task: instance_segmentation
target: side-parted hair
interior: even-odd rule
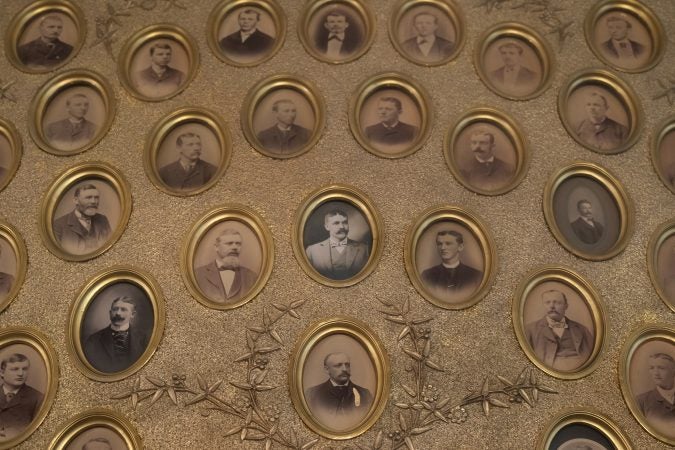
[[[0,363],[0,370],[4,371],[8,363],[12,363],[28,361],[28,359],[24,354],[18,353],[14,353],[3,359]]]
[[[563,292],[556,289],[552,289],[542,292],[541,296],[542,300],[545,294],[554,293],[559,294],[563,299],[565,304],[568,304],[568,301],[566,296]]]
[[[590,94],[591,99],[593,97],[599,97],[602,101],[605,107],[605,108],[609,108],[609,106],[606,97],[602,94],[596,91],[595,91]]]
[[[76,93],[68,97],[66,101],[66,105],[69,106],[72,100],[78,97],[80,97],[85,99],[88,101],[89,101],[88,97],[84,94],[80,93]]]
[[[520,56],[521,55],[523,54],[523,47],[520,45],[514,42],[507,42],[498,46],[498,50],[500,51],[504,48],[508,48],[511,47],[516,48]]]
[[[278,112],[278,106],[283,103],[287,103],[295,106],[295,104],[292,100],[288,99],[280,99],[273,102],[272,109],[274,112]]]
[[[474,135],[485,135],[489,137],[489,140],[491,145],[495,143],[495,140],[494,133],[490,131],[486,128],[481,127],[476,129],[475,130],[475,131],[471,133],[472,137]]]
[[[344,210],[335,208],[329,211],[324,215],[324,222],[328,221],[329,219],[330,218],[339,215],[348,219],[348,215],[347,214]]]
[[[124,295],[126,296],[121,296],[117,297],[112,301],[111,305],[111,309],[116,303],[121,302],[129,304],[133,306],[134,313],[137,309],[137,302],[135,298],[128,296]]]
[[[343,352],[330,352],[332,353],[328,353],[324,358],[324,363],[323,361],[324,366],[327,366],[327,362],[330,357],[336,355],[340,354],[344,354],[350,361],[350,356]]]
[[[241,238],[241,234],[238,230],[231,228],[224,228],[216,237],[216,243],[220,242],[222,237],[226,235],[239,235]]]
[[[347,13],[340,9],[333,9],[327,13],[325,17],[326,17],[326,19],[331,16],[340,17],[344,17],[347,23],[349,23],[349,17]]]
[[[74,197],[79,197],[79,195],[81,191],[90,190],[98,190],[98,189],[95,185],[90,183],[86,183],[86,184],[81,185],[76,188],[74,193]]]
[[[56,21],[62,23],[64,23],[63,22],[62,18],[58,16],[53,14],[50,14],[40,19],[39,23],[39,27],[40,26],[47,21]]]
[[[378,102],[389,102],[394,104],[399,112],[402,111],[402,104],[400,100],[398,98],[394,97],[381,97]]]
[[[608,24],[611,22],[622,21],[627,24],[627,28],[632,28],[632,25],[629,20],[621,16],[617,15],[609,15],[606,19],[606,23]]]
[[[152,45],[149,50],[151,57],[154,53],[155,49],[167,49],[171,51],[172,51],[172,47],[167,43],[163,42],[159,42]]]
[[[436,237],[444,236],[448,235],[453,236],[456,240],[458,244],[463,244],[464,240],[463,239],[463,235],[459,232],[452,230],[440,230],[439,232],[438,230]]]
[[[433,13],[429,12],[421,12],[414,15],[412,21],[414,23],[418,17],[423,16],[430,16],[434,19],[434,23],[437,24],[438,22],[438,18]]]
[[[259,21],[261,17],[260,12],[250,8],[246,8],[248,9],[245,9],[239,13],[238,17],[240,17],[244,14],[255,14],[258,21]]]
[[[182,146],[183,144],[183,140],[186,138],[191,138],[195,137],[201,140],[200,136],[198,134],[191,132],[187,132],[182,134],[177,137],[176,142],[178,146]]]
[[[651,354],[649,357],[653,359],[663,359],[670,362],[671,364],[675,366],[675,359],[670,355],[666,353],[658,352],[657,353]]]

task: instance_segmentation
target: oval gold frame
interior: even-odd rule
[[[12,65],[23,72],[31,74],[41,74],[50,72],[61,68],[75,58],[83,46],[86,38],[87,27],[84,13],[76,3],[69,0],[34,0],[29,3],[13,17],[7,27],[7,31],[5,34],[5,55]],[[17,44],[21,36],[30,22],[39,16],[39,15],[51,12],[61,13],[67,16],[77,26],[78,41],[72,45],[73,49],[68,57],[60,63],[43,69],[37,69],[29,66],[20,61],[17,50]]]
[[[311,278],[321,284],[331,287],[346,287],[354,285],[360,282],[371,274],[379,262],[382,255],[384,244],[384,223],[374,204],[366,194],[354,187],[342,184],[334,184],[319,188],[308,195],[297,208],[291,234],[293,251],[298,262],[305,273]],[[308,260],[303,243],[304,230],[307,221],[311,215],[320,205],[331,201],[338,201],[347,203],[359,210],[367,222],[372,236],[372,241],[370,257],[359,273],[352,277],[344,280],[335,280],[321,275],[311,264]]]
[[[6,188],[14,177],[19,167],[21,162],[23,146],[21,136],[12,123],[0,117],[0,134],[6,138],[9,144],[12,163],[9,167],[5,168],[6,172],[4,180],[0,179],[0,192]]]
[[[667,239],[675,235],[675,218],[658,226],[651,235],[647,248],[647,265],[650,278],[653,286],[660,298],[668,308],[675,312],[675,301],[670,300],[667,296],[662,284],[659,280],[658,267],[658,255],[661,247]]]
[[[229,165],[232,153],[232,141],[227,127],[222,118],[212,111],[205,108],[183,107],[172,112],[160,119],[149,133],[147,138],[143,156],[144,169],[151,182],[160,190],[170,195],[185,197],[199,194],[213,187],[223,176]],[[165,184],[160,177],[156,159],[163,142],[170,133],[178,127],[190,123],[196,123],[207,127],[216,137],[219,143],[221,157],[217,165],[217,169],[212,178],[201,187],[193,190],[179,190],[173,189]]]
[[[57,393],[59,381],[59,367],[57,355],[53,347],[42,332],[31,328],[16,326],[11,326],[0,329],[0,349],[15,344],[21,344],[29,346],[39,354],[45,366],[47,383],[46,384],[46,392],[43,393],[44,398],[37,413],[29,425],[23,432],[11,439],[0,442],[0,450],[15,448],[19,444],[27,439],[41,424],[49,413]]]
[[[472,212],[459,206],[441,205],[431,207],[423,211],[409,228],[406,234],[404,246],[404,258],[405,268],[412,285],[423,298],[438,307],[450,310],[461,310],[475,305],[487,295],[491,288],[497,272],[498,261],[495,242],[487,227],[481,219]],[[436,223],[445,221],[458,223],[472,234],[480,246],[484,262],[483,277],[480,284],[473,294],[463,301],[455,303],[448,302],[433,295],[424,285],[420,277],[416,259],[416,251],[419,240],[428,227]]]
[[[29,107],[28,126],[31,137],[38,147],[51,154],[59,156],[69,156],[83,152],[93,147],[100,142],[110,129],[114,119],[116,110],[116,102],[111,85],[101,74],[87,69],[72,69],[58,74],[43,84],[36,93]],[[59,94],[71,88],[80,86],[84,86],[95,90],[102,100],[105,108],[105,120],[100,124],[100,129],[90,141],[81,147],[70,150],[61,150],[54,147],[46,137],[42,124],[46,110],[52,100]]]
[[[129,420],[118,412],[102,408],[94,408],[85,411],[73,417],[62,426],[60,431],[55,434],[50,443],[48,449],[51,450],[67,450],[69,445],[82,433],[90,429],[97,427],[101,427],[109,429],[121,437],[125,444],[128,450],[142,450],[143,446],[142,441],[138,433]]]
[[[625,249],[633,233],[634,225],[634,212],[632,202],[626,190],[616,177],[608,170],[592,162],[578,161],[558,169],[551,176],[545,186],[543,196],[543,211],[546,223],[557,241],[569,252],[581,258],[591,261],[603,261],[618,255]],[[553,209],[553,201],[556,190],[564,181],[574,177],[585,177],[591,179],[605,189],[615,202],[620,219],[619,235],[615,244],[603,254],[592,254],[575,248],[565,237],[560,230],[555,218],[555,213]]]
[[[127,225],[132,209],[131,189],[127,181],[117,169],[107,163],[99,162],[80,163],[64,171],[56,177],[44,195],[40,205],[38,218],[39,232],[44,244],[51,253],[58,257],[67,261],[81,262],[97,257],[109,249],[122,235]],[[120,201],[120,221],[106,243],[94,251],[80,255],[71,254],[65,251],[58,242],[53,230],[52,220],[60,200],[70,187],[82,180],[94,178],[107,183],[116,191]]]
[[[207,41],[210,48],[213,53],[217,58],[226,63],[238,67],[253,67],[261,64],[269,60],[276,55],[283,45],[285,41],[287,24],[286,17],[282,8],[277,4],[275,0],[232,0],[228,1],[222,1],[214,7],[209,16],[207,27]],[[277,32],[274,38],[275,42],[271,49],[262,57],[253,61],[245,63],[236,61],[228,57],[222,50],[219,44],[218,33],[220,25],[227,15],[239,8],[245,7],[255,7],[264,11],[269,14],[273,21]]]
[[[400,54],[409,61],[422,66],[428,67],[432,67],[444,65],[456,59],[463,49],[466,39],[465,20],[460,8],[453,0],[400,0],[393,8],[388,28],[390,41],[399,54]],[[436,62],[429,62],[417,59],[406,53],[398,39],[398,29],[403,16],[410,10],[420,6],[427,6],[432,7],[441,11],[449,18],[456,31],[456,39],[454,43],[454,49],[450,55]]]
[[[522,181],[526,174],[529,167],[530,156],[528,142],[521,126],[513,118],[503,111],[488,107],[486,108],[474,108],[464,113],[447,131],[444,139],[443,152],[446,164],[457,181],[471,191],[484,195],[494,196],[504,194],[516,188]],[[487,123],[496,127],[508,137],[516,154],[516,162],[514,175],[512,181],[500,189],[490,190],[482,189],[467,182],[462,175],[453,156],[457,140],[466,127],[476,123]]]
[[[655,67],[662,59],[664,55],[667,40],[664,33],[663,28],[656,14],[648,7],[642,3],[634,1],[612,0],[601,0],[596,3],[587,14],[584,23],[584,32],[586,41],[588,46],[597,58],[605,64],[616,70],[628,73],[639,73],[647,71]],[[642,24],[647,29],[651,36],[653,44],[652,54],[645,65],[632,69],[620,66],[604,55],[596,46],[594,40],[594,32],[598,22],[603,16],[612,11],[619,11],[631,16]]]
[[[264,288],[273,270],[275,252],[273,239],[270,229],[261,216],[252,209],[246,206],[237,204],[228,204],[211,209],[199,218],[190,228],[183,242],[180,257],[180,267],[183,280],[192,297],[204,306],[212,309],[223,310],[229,310],[237,308],[253,300]],[[256,283],[250,288],[249,292],[237,301],[230,303],[217,303],[206,296],[199,287],[194,271],[194,257],[200,243],[205,235],[211,228],[224,221],[237,221],[247,227],[255,234],[259,241],[261,252],[261,264]]]
[[[126,40],[120,51],[118,59],[118,74],[121,84],[131,95],[140,100],[151,102],[159,102],[173,97],[184,91],[191,83],[195,77],[199,66],[199,50],[196,41],[182,28],[176,25],[165,23],[160,23],[143,28],[139,30]],[[155,97],[144,95],[135,88],[128,69],[132,67],[133,59],[140,48],[148,42],[157,39],[164,39],[169,40],[183,47],[187,55],[188,61],[188,68],[185,79],[181,85],[174,91],[165,95]]]
[[[375,37],[375,17],[370,8],[366,3],[360,0],[309,0],[303,9],[297,23],[298,38],[307,52],[316,59],[323,62],[333,64],[343,64],[351,62],[359,58],[368,52],[374,41]],[[348,8],[359,15],[364,23],[365,29],[364,41],[360,49],[350,56],[346,58],[338,60],[332,60],[321,54],[315,49],[310,36],[308,34],[308,28],[313,17],[317,12],[330,3],[345,5]]]
[[[162,338],[165,324],[165,301],[160,287],[156,280],[146,271],[128,265],[120,265],[105,269],[97,273],[87,280],[78,291],[70,306],[66,328],[68,354],[75,367],[84,375],[93,380],[103,382],[114,382],[126,378],[140,370],[153,356]],[[124,282],[132,284],[143,290],[152,304],[154,325],[147,347],[138,360],[124,370],[110,373],[99,371],[89,363],[82,348],[81,329],[82,322],[90,305],[103,290],[109,286],[119,282]]]
[[[600,357],[605,345],[607,331],[605,307],[598,292],[593,285],[574,270],[561,266],[543,266],[532,271],[524,277],[517,288],[512,303],[512,319],[514,331],[521,348],[531,362],[548,375],[565,380],[574,380],[582,378],[593,372],[601,361]],[[526,325],[523,320],[525,301],[532,290],[537,286],[547,281],[552,281],[564,284],[576,292],[584,301],[590,311],[595,331],[595,338],[591,354],[586,362],[578,369],[573,372],[564,372],[545,365],[535,354],[528,343],[524,331]]]
[[[668,190],[675,194],[675,183],[671,185],[660,167],[661,147],[664,138],[670,133],[675,131],[675,115],[671,116],[666,118],[659,123],[655,129],[656,130],[652,136],[650,144],[652,164],[659,178]]]
[[[329,439],[338,440],[345,440],[354,438],[364,433],[375,424],[384,410],[389,396],[391,371],[390,363],[385,347],[373,330],[361,321],[345,316],[336,316],[318,321],[306,329],[297,341],[289,362],[288,381],[289,391],[294,408],[306,426],[316,433]],[[369,355],[376,372],[376,391],[373,396],[373,405],[370,411],[359,424],[348,430],[339,433],[324,426],[315,419],[306,402],[302,384],[303,369],[307,358],[313,347],[323,339],[336,334],[347,335],[361,344]]]
[[[641,327],[633,332],[626,341],[621,352],[618,369],[619,381],[623,398],[631,413],[637,422],[650,434],[655,438],[671,446],[675,446],[675,436],[669,437],[661,434],[651,425],[647,421],[640,411],[630,386],[630,379],[629,370],[630,362],[637,347],[651,340],[663,340],[668,341],[675,346],[675,327],[667,324],[650,324]]]
[[[583,425],[594,429],[610,441],[616,450],[633,450],[632,443],[617,424],[608,417],[593,409],[589,408],[571,408],[560,413],[550,420],[547,426],[542,433],[535,448],[537,450],[549,450],[553,440],[558,433],[567,426],[572,425]]]
[[[252,147],[263,155],[278,159],[287,159],[299,156],[309,151],[317,144],[324,130],[326,122],[326,109],[324,100],[316,86],[309,80],[289,74],[278,74],[261,80],[249,90],[242,104],[240,116],[241,125],[244,135]],[[310,138],[304,146],[290,154],[280,154],[267,150],[259,141],[253,126],[255,112],[262,100],[271,93],[280,89],[287,89],[296,92],[309,102],[315,116],[315,125]]]
[[[0,303],[0,313],[5,310],[18,295],[24,282],[28,264],[28,255],[26,246],[24,241],[18,230],[9,223],[0,219],[0,238],[6,241],[12,249],[16,262],[16,270],[13,283],[10,290],[5,297]]]
[[[367,151],[382,158],[395,159],[406,157],[418,151],[427,140],[431,132],[433,119],[432,104],[428,94],[422,85],[404,74],[396,72],[384,72],[376,75],[366,80],[359,85],[350,99],[349,112],[349,123],[352,134],[360,145]],[[420,126],[417,138],[406,148],[396,153],[385,152],[370,144],[368,140],[364,135],[360,122],[360,112],[367,100],[381,89],[393,89],[398,90],[409,97],[415,104],[420,114]]]
[[[534,29],[522,23],[514,22],[501,22],[485,30],[477,40],[473,56],[474,67],[480,79],[491,91],[500,96],[510,100],[526,101],[540,96],[550,87],[556,67],[553,52],[544,37]],[[541,65],[542,75],[539,85],[533,92],[525,95],[513,95],[499,89],[492,83],[485,72],[483,61],[486,53],[491,44],[501,38],[510,38],[524,43],[535,53]]]
[[[629,84],[607,69],[583,69],[571,75],[559,90],[558,103],[558,111],[562,124],[567,132],[578,144],[587,149],[603,155],[622,153],[637,143],[641,134],[644,122],[644,114],[638,101],[638,97]],[[575,131],[575,127],[568,118],[566,110],[569,98],[576,89],[585,85],[595,85],[608,90],[618,98],[625,110],[630,122],[629,137],[622,145],[607,151],[591,146],[579,138]]]

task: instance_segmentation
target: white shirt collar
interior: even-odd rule
[[[450,264],[442,263],[442,264],[445,268],[449,268],[450,269],[458,267],[460,263],[459,259],[456,263]]]
[[[329,377],[329,380],[334,387],[341,386],[348,386],[349,384],[349,379],[346,383],[342,384],[338,384],[331,379]]]
[[[479,163],[490,163],[494,162],[494,155],[493,155],[489,158],[485,160],[484,160],[480,158],[476,155],[475,157]]]
[[[126,324],[118,327],[113,324],[111,324],[111,329],[114,331],[125,331],[129,329],[130,328],[130,324],[128,323]]]

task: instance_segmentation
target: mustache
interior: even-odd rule
[[[116,322],[125,320],[124,319],[124,317],[117,315],[116,315],[111,318],[111,321]]]

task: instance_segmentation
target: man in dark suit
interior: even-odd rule
[[[43,401],[44,395],[39,391],[26,384],[29,374],[30,362],[24,354],[14,353],[3,359],[0,363],[0,377],[2,381],[0,388],[0,442],[11,439],[25,430],[31,423],[38,413]]]
[[[216,167],[200,158],[202,150],[200,136],[194,133],[189,132],[181,134],[177,138],[176,143],[179,154],[179,159],[163,167],[159,171],[160,177],[164,183],[172,189],[185,190],[192,190],[200,188],[210,181],[217,171]]]
[[[89,108],[89,100],[85,94],[78,93],[69,97],[66,101],[66,106],[68,117],[64,119],[48,124],[45,130],[45,134],[49,143],[57,147],[70,149],[82,147],[91,141],[95,135],[97,126],[85,118]]]
[[[523,47],[518,43],[512,41],[508,41],[498,46],[498,49],[502,58],[504,65],[498,69],[491,72],[490,75],[491,80],[500,88],[510,91],[524,92],[525,91],[533,91],[536,86],[538,81],[538,77],[537,73],[521,64],[523,52]]]
[[[601,150],[613,150],[622,145],[629,138],[629,131],[627,127],[607,117],[607,113],[609,105],[604,95],[598,92],[591,92],[588,96],[585,106],[588,118],[581,121],[576,130],[577,136],[583,141],[589,145]]]
[[[575,221],[570,224],[574,232],[579,239],[586,244],[596,244],[602,236],[604,228],[602,224],[593,219],[592,204],[587,200],[583,199],[577,202],[577,209],[579,213],[579,217]]]
[[[661,352],[650,355],[649,360],[649,373],[655,385],[654,389],[640,394],[636,399],[639,408],[643,415],[651,422],[661,428],[668,429],[670,438],[675,436],[675,360],[671,355]]]
[[[350,421],[357,421],[368,413],[373,401],[373,397],[369,390],[351,382],[351,364],[349,355],[341,353],[328,353],[324,359],[323,369],[329,377],[326,381],[318,385],[305,389],[305,398],[312,413],[325,420],[344,418]]]
[[[470,137],[470,147],[474,156],[468,166],[461,168],[460,173],[466,182],[477,188],[490,191],[500,189],[509,183],[513,177],[514,173],[514,168],[509,164],[500,159],[495,156],[495,142],[494,135],[491,131],[481,128],[476,130]]]
[[[84,342],[83,349],[86,359],[96,370],[106,373],[111,373],[125,370],[137,361],[145,351],[149,343],[148,332],[134,325],[137,309],[136,299],[129,296],[119,296],[113,300],[109,311],[110,325],[88,336]]]
[[[238,16],[239,30],[221,39],[219,43],[221,48],[226,55],[241,57],[249,57],[268,52],[274,46],[274,38],[259,30],[257,26],[260,19],[260,13],[253,9],[247,8],[240,12]]]
[[[195,276],[197,284],[206,297],[217,303],[233,303],[246,296],[258,280],[258,274],[252,270],[245,267],[240,263],[240,256],[243,245],[243,240],[240,232],[231,228],[226,228],[219,233],[215,241],[216,259],[208,264],[195,269]]]
[[[57,15],[50,14],[45,16],[40,20],[39,25],[40,37],[18,47],[17,50],[18,57],[23,64],[30,66],[43,66],[48,67],[58,65],[67,59],[73,50],[72,46],[60,40],[59,38],[63,31],[63,20]]]
[[[428,62],[438,62],[450,56],[454,49],[454,43],[436,34],[438,27],[438,20],[436,16],[430,12],[425,12],[417,13],[413,18],[413,27],[415,28],[417,35],[403,42],[402,47],[406,53],[416,59]]]
[[[349,15],[345,11],[338,9],[333,9],[326,15],[324,23],[323,29],[319,28],[315,36],[315,44],[318,51],[324,54],[329,58],[335,60],[345,59],[358,50],[362,43],[361,35],[356,26],[351,27]]]
[[[324,227],[329,233],[329,237],[325,240],[308,246],[305,250],[308,260],[314,269],[324,276],[334,280],[345,280],[358,274],[369,260],[369,245],[348,238],[349,228],[348,216],[346,212],[340,209],[334,209],[324,215]]]
[[[483,279],[483,272],[461,262],[460,256],[464,249],[463,235],[458,231],[442,229],[436,235],[436,247],[442,263],[422,271],[421,278],[426,287],[439,296],[445,298],[469,294],[477,289]]]
[[[407,144],[413,141],[417,137],[418,131],[418,127],[399,121],[399,117],[402,112],[402,103],[397,97],[383,97],[378,100],[377,109],[377,113],[380,123],[366,127],[365,132],[365,137],[374,143],[387,146],[396,145]]]
[[[106,216],[98,212],[100,197],[99,191],[95,185],[90,183],[86,183],[75,188],[74,198],[75,208],[69,213],[55,220],[53,224],[53,231],[57,240],[65,250],[75,254],[83,254],[95,250],[105,243],[111,232],[111,228]]]
[[[644,54],[645,50],[644,45],[628,38],[628,35],[632,27],[630,21],[621,15],[617,15],[613,14],[608,16],[606,20],[606,24],[610,35],[610,39],[602,43],[601,47],[606,54],[612,58],[625,59],[634,59]]]
[[[288,155],[303,148],[311,138],[311,131],[294,123],[297,115],[297,110],[293,101],[288,99],[281,99],[275,101],[272,106],[272,110],[276,115],[276,124],[258,133],[257,138],[261,145],[266,149],[282,155]]]
[[[152,96],[158,97],[170,94],[176,91],[181,85],[185,79],[185,74],[181,71],[170,66],[172,55],[172,48],[170,44],[166,42],[157,42],[151,46],[149,50],[151,59],[150,66],[136,74],[136,85],[144,92],[150,92]]]

